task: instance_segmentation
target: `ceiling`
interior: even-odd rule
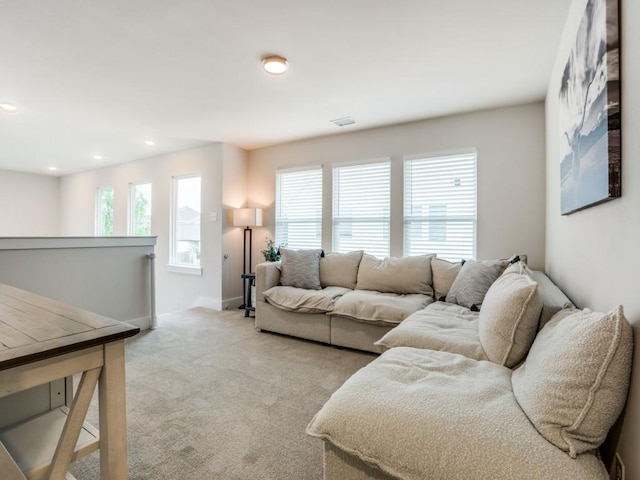
[[[19,0],[0,0],[0,99],[17,105],[17,113],[0,113],[0,169],[59,175],[102,167],[213,142],[226,142],[249,150],[288,141],[543,99],[571,0],[376,0],[133,0]],[[284,76],[271,76],[261,69],[260,57],[271,52],[288,58],[290,69]],[[329,121],[348,115],[357,120],[354,125],[339,127]],[[144,139],[154,139],[156,146],[144,146]]]

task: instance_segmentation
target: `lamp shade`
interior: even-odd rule
[[[238,208],[233,211],[233,226],[249,227],[258,226],[262,226],[262,208]]]

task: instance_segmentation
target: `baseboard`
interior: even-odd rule
[[[146,330],[151,328],[151,322],[152,324],[150,317],[142,317],[140,318],[139,318],[127,320],[125,322],[141,329],[142,330]]]
[[[190,307],[202,307],[211,309],[216,310],[222,310],[222,303],[220,300],[210,297],[198,296],[194,302]]]
[[[231,310],[238,309],[240,305],[244,303],[242,297],[238,296],[239,297],[234,297],[230,299],[227,299],[222,302],[222,308],[225,310]]]

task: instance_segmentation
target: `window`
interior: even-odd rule
[[[190,274],[189,267],[200,267],[201,246],[200,241],[201,201],[201,178],[199,174],[188,175],[173,177],[172,194],[173,194],[172,213],[171,248],[171,264],[187,268],[179,271]]]
[[[476,211],[476,153],[404,160],[404,255],[416,255],[430,253],[437,253],[438,257],[452,261],[475,258],[477,216]]]
[[[390,251],[390,161],[375,163],[336,167],[333,170],[333,251],[344,253],[350,251],[364,249],[367,253],[380,257],[388,256]]]
[[[149,182],[142,182],[140,183],[134,183],[130,184],[129,201],[129,236],[147,236],[151,235],[151,212],[152,184]]]
[[[113,209],[114,191],[113,187],[100,187],[97,189],[96,202],[96,209],[95,236],[113,236]]]
[[[284,244],[291,248],[320,248],[322,240],[322,168],[317,166],[313,168],[281,171],[276,172],[276,210],[275,214],[276,226],[276,245]]]

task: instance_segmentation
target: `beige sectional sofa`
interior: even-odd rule
[[[607,314],[576,309],[544,273],[532,271],[518,258],[455,265],[430,256],[380,260],[364,255],[355,273],[356,253],[327,256],[321,261],[316,295],[290,285],[278,285],[287,269],[264,263],[257,268],[258,302],[256,312],[257,327],[330,343],[383,353],[345,382],[309,423],[306,433],[324,440],[324,480],[516,478],[521,479],[605,479],[610,478],[596,451],[622,410],[626,400],[633,350],[633,334],[620,306]],[[419,293],[410,291],[419,274],[432,289],[431,297],[416,302],[415,294],[429,297],[423,284]],[[432,268],[424,272],[427,260]]]

